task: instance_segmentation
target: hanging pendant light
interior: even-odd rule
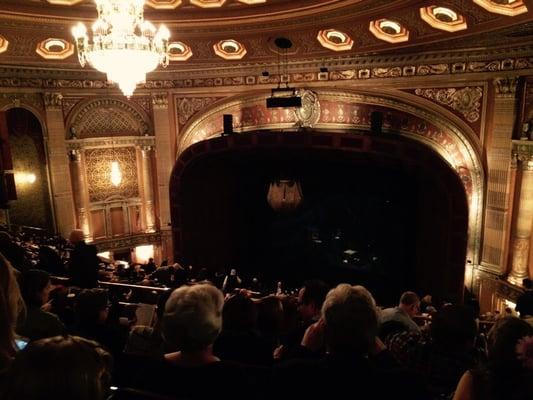
[[[294,180],[284,179],[277,180],[270,183],[269,190],[267,196],[267,201],[273,210],[279,212],[291,212],[298,208],[302,201],[303,197],[300,182]]]

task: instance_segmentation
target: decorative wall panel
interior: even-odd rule
[[[139,188],[137,170],[136,152],[134,147],[123,147],[112,149],[89,149],[85,150],[85,155],[87,170],[87,178],[89,197],[90,202],[100,202],[115,196],[119,196],[125,198],[133,198],[139,196]],[[122,174],[122,183],[117,187],[113,186],[110,181],[111,161],[118,160]]]

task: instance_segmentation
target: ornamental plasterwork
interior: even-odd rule
[[[297,125],[301,127],[312,127],[319,121],[321,113],[321,108],[319,99],[317,93],[309,90],[304,89],[300,89],[297,93],[301,97],[302,105],[301,107],[296,109],[295,113],[297,120]]]
[[[131,198],[139,196],[139,192],[137,172],[137,167],[136,152],[134,147],[121,147],[117,148],[97,149],[85,149],[85,158],[87,182],[90,203],[104,201],[114,196],[120,196],[124,198]],[[115,187],[111,182],[110,177],[110,166],[112,161],[118,161],[122,175],[122,180],[119,186]]]
[[[433,64],[409,64],[401,66],[388,66],[367,68],[363,67],[334,70],[325,73],[317,72],[319,66],[308,65],[314,72],[297,72],[289,74],[289,82],[294,83],[329,81],[344,81],[348,80],[361,81],[433,76],[462,75],[476,73],[490,73],[533,70],[533,57],[523,57],[521,58],[508,58],[489,61],[439,63]],[[256,69],[256,73],[238,76],[213,77],[155,80],[149,80],[143,85],[139,85],[139,88],[152,90],[233,86],[249,86],[275,83],[279,80],[275,74],[264,78]],[[0,78],[0,87],[24,87],[35,88],[76,89],[80,88],[91,89],[107,89],[115,87],[104,81],[98,80],[22,78]],[[24,74],[27,70],[20,70],[0,67],[0,76],[8,71],[11,76]],[[187,74],[195,73],[188,70]],[[33,73],[39,73],[36,71],[27,71]]]
[[[150,134],[150,126],[148,122],[136,109],[126,102],[117,99],[109,98],[92,100],[81,108],[75,115],[69,128],[70,134],[76,138],[109,136],[118,135],[130,136]]]
[[[446,106],[463,115],[468,122],[472,123],[478,121],[480,117],[481,100],[483,95],[483,88],[479,86],[473,87],[465,87],[460,89],[456,88],[439,88],[417,89],[415,90],[415,94],[429,99]]]
[[[20,107],[23,103],[39,110],[44,110],[44,106],[43,99],[41,95],[37,93],[0,93],[0,103],[1,109],[9,105],[16,107]]]
[[[209,105],[222,98],[223,97],[188,97],[176,99],[176,104],[178,119],[178,123],[180,128],[185,125],[194,114],[205,109]]]
[[[141,245],[148,244],[157,244],[161,243],[161,233],[149,233],[147,234],[135,235],[131,235],[127,237],[122,238],[112,239],[96,240],[94,243],[100,252],[110,250],[110,249],[131,248]]]
[[[166,93],[154,93],[151,95],[152,105],[154,109],[164,109],[168,108],[168,94]]]
[[[97,137],[81,139],[73,139],[65,141],[67,150],[76,150],[92,148],[106,148],[130,146],[143,147],[151,147],[155,146],[155,136],[120,136],[118,137],[113,137],[97,138]]]
[[[45,92],[43,95],[44,103],[46,108],[49,109],[61,109],[62,107],[62,102],[63,96],[61,93],[55,92]]]

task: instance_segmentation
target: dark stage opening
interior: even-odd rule
[[[441,298],[457,299],[462,293],[466,239],[465,196],[460,183],[435,155],[431,154],[425,166],[392,157],[362,152],[352,152],[324,149],[277,146],[273,148],[235,148],[198,157],[184,168],[178,188],[180,241],[178,258],[183,262],[217,271],[237,268],[243,278],[259,277],[261,281],[273,285],[280,279],[287,288],[296,287],[305,279],[320,278],[332,284],[347,282],[367,286],[381,304],[393,304],[403,290],[416,290],[422,294],[427,292]],[[298,209],[290,213],[274,212],[266,200],[270,182],[279,177],[293,177],[301,183],[303,201]],[[455,192],[462,193],[462,201],[458,200],[452,198]],[[453,240],[458,231],[464,240]],[[444,180],[440,174],[452,176]]]

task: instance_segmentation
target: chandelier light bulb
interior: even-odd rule
[[[86,27],[80,22],[71,30],[77,45],[79,61],[82,67],[87,63],[99,71],[106,73],[108,81],[116,83],[126,96],[130,98],[138,84],[146,82],[146,74],[156,69],[158,65],[165,67],[169,64],[169,45],[170,33],[167,27],[162,24],[157,31],[151,22],[144,20],[144,0],[95,0],[98,16],[92,27],[92,39],[88,36]]]
[[[121,184],[122,180],[122,175],[118,161],[112,161],[111,164],[111,171],[110,175],[111,179],[111,183],[116,187],[117,187]]]

